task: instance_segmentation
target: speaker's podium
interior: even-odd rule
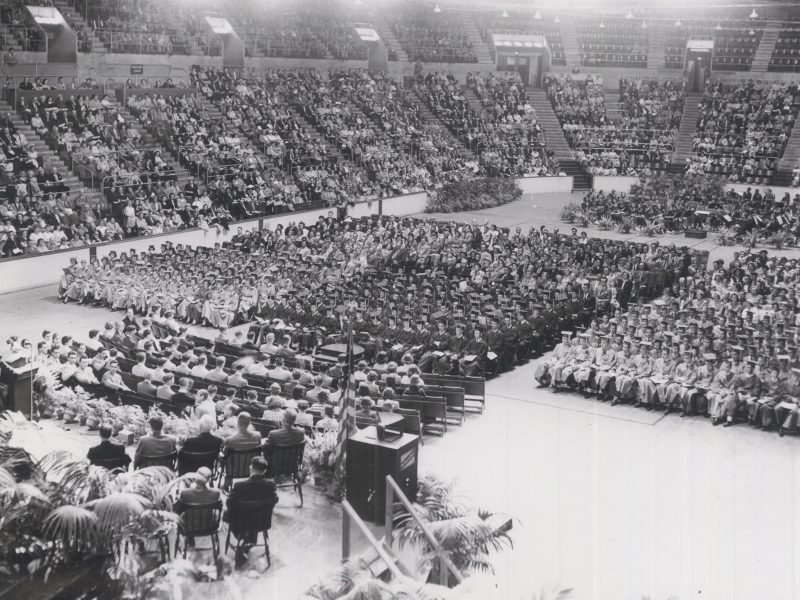
[[[10,366],[4,362],[0,361],[0,410],[20,411],[30,418],[32,394],[32,380],[38,369],[27,364],[25,360],[13,362]]]
[[[400,435],[396,434],[388,439],[378,440],[376,428],[372,425],[352,435],[347,442],[346,483],[346,498],[363,520],[383,524],[385,515],[386,476],[391,475],[411,501],[415,500],[417,489],[418,450],[418,436],[406,433]]]

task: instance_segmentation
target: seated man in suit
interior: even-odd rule
[[[176,441],[174,437],[162,434],[163,421],[160,417],[154,416],[149,419],[149,423],[151,430],[151,434],[143,436],[140,440],[135,453],[134,464],[135,469],[140,463],[143,456],[162,456],[170,454],[176,450]]]
[[[240,413],[237,418],[237,431],[226,439],[224,449],[238,450],[255,448],[261,445],[261,433],[249,429],[251,421],[251,414],[245,411]]]
[[[154,396],[157,392],[158,388],[152,383],[152,372],[148,370],[143,375],[144,379],[137,384],[137,388],[136,390],[138,394],[149,396]]]
[[[98,445],[90,448],[88,452],[87,457],[92,464],[97,464],[96,461],[101,460],[116,459],[120,459],[120,465],[124,460],[124,467],[126,470],[131,461],[130,457],[126,454],[124,446],[109,441],[113,433],[111,427],[107,425],[101,425],[99,431],[101,441]]]
[[[279,446],[294,445],[302,442],[305,438],[305,433],[303,429],[299,429],[294,427],[297,415],[297,411],[291,407],[284,410],[281,428],[271,431],[268,436],[264,445],[264,452],[267,458],[275,446]]]
[[[212,471],[207,467],[200,467],[196,473],[193,486],[181,491],[179,498],[173,505],[173,511],[179,514],[183,512],[187,504],[213,504],[219,501],[221,494],[220,490],[207,485],[212,481]]]
[[[171,400],[175,396],[175,392],[172,390],[172,386],[174,383],[174,375],[171,373],[165,373],[162,384],[157,387],[156,393],[156,397],[160,399],[167,400]]]
[[[275,483],[271,479],[267,479],[265,475],[267,468],[267,464],[264,458],[257,456],[252,459],[250,466],[250,477],[243,481],[237,482],[231,490],[226,503],[229,512],[237,509],[237,502],[246,501],[262,501],[266,504],[275,504],[278,500]],[[244,539],[245,544],[240,546],[236,558],[237,567],[245,563],[249,546],[256,543],[256,536],[252,532]],[[244,533],[233,530],[234,535],[241,535]],[[225,520],[229,519],[226,511]]]
[[[183,452],[194,453],[211,453],[218,454],[222,445],[223,440],[211,432],[216,428],[217,424],[213,416],[209,415],[203,415],[199,421],[200,434],[187,438],[179,454],[179,472],[186,472],[196,470],[197,466],[204,463],[197,463],[195,457],[187,457]]]

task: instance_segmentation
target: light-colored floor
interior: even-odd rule
[[[571,394],[556,394],[535,388],[532,363],[488,383],[487,411],[481,416],[470,416],[462,428],[452,427],[443,439],[427,437],[420,454],[420,470],[458,479],[464,492],[482,506],[514,516],[514,549],[497,560],[498,575],[520,591],[517,599],[550,582],[576,588],[575,598],[599,600],[655,599],[774,600],[800,599],[800,438],[782,438],[740,426],[724,429],[697,418],[682,419],[620,406],[614,408]],[[309,490],[305,509],[298,509],[294,495],[284,491],[272,530],[273,568],[256,578],[240,576],[246,598],[293,598],[337,563],[340,550],[341,509]],[[0,296],[0,340],[11,334],[36,338],[45,327],[82,338],[88,329],[121,317],[121,313],[57,303],[54,286]],[[557,211],[564,198],[540,198],[536,208],[518,203],[474,214],[478,219],[525,228],[541,224],[568,229],[557,221]],[[32,444],[83,449],[92,439],[48,430],[43,435],[32,434]],[[443,217],[461,220],[473,219],[469,213]]]
[[[565,193],[527,196],[520,200],[502,206],[475,211],[451,213],[418,214],[417,217],[448,221],[475,223],[481,225],[487,222],[503,227],[520,227],[524,233],[531,227],[538,228],[544,224],[551,232],[557,227],[561,233],[569,233],[574,226],[579,232],[586,231],[590,237],[636,241],[638,243],[649,243],[656,240],[662,245],[674,244],[679,247],[685,246],[699,250],[709,250],[710,262],[719,258],[729,261],[734,251],[742,249],[731,246],[719,246],[715,233],[709,232],[706,239],[697,239],[673,234],[648,237],[635,231],[625,235],[615,231],[602,231],[595,227],[582,228],[577,225],[568,224],[560,220],[559,215],[563,206],[570,202],[580,203],[584,192],[575,192],[571,194]],[[779,256],[796,257],[800,256],[800,250],[793,248],[777,250],[771,247],[767,247],[768,252]]]

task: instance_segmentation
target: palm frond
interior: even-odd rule
[[[97,526],[98,520],[96,515],[86,508],[69,505],[65,505],[55,509],[48,514],[44,521],[43,532],[46,539],[60,542],[68,548],[77,549],[89,549],[95,547],[97,540]]]
[[[110,494],[110,495],[87,503],[86,507],[94,512],[98,519],[98,528],[103,535],[110,535],[129,523],[132,518],[139,516],[151,507],[150,501],[141,495],[123,492]]]

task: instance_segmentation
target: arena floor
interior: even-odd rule
[[[600,600],[709,598],[715,600],[800,598],[799,559],[800,439],[759,432],[743,426],[725,429],[698,418],[680,418],[621,406],[613,407],[567,393],[555,394],[535,387],[533,362],[488,383],[486,413],[469,417],[463,427],[452,427],[444,438],[426,438],[420,457],[420,471],[458,480],[465,494],[484,507],[513,516],[515,551],[503,554],[495,565],[504,585],[503,599],[531,598],[531,593],[551,584],[575,588],[575,598]],[[271,535],[274,566],[263,576],[240,576],[245,598],[293,598],[336,563],[340,550],[340,511],[313,493],[302,511],[291,493],[284,491]],[[77,334],[119,317],[119,313],[58,303],[54,286],[0,296],[0,338],[12,334],[37,338],[43,328]],[[568,229],[558,222],[558,210],[565,200],[564,195],[533,199],[486,211],[441,216],[448,219],[485,221],[526,228],[542,224]],[[31,443],[84,450],[92,440],[72,432],[31,433]],[[716,257],[732,252],[707,240],[701,243]]]

